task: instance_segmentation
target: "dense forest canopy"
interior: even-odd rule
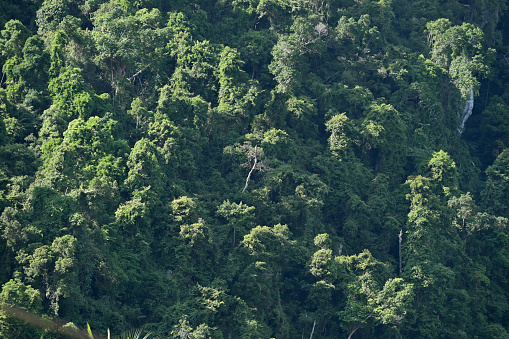
[[[163,338],[509,338],[509,23],[507,0],[174,0],[3,0],[0,9],[0,304],[20,307],[48,319],[59,319],[69,328],[90,326],[99,334],[141,328]],[[63,334],[31,326],[11,315],[4,306],[0,312],[0,338],[64,338]]]

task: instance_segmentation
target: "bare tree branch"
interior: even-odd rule
[[[134,81],[132,80],[147,68],[148,67],[145,67],[141,69],[130,77],[128,78],[130,81]]]
[[[316,324],[316,318],[314,321],[312,330],[310,335],[310,339],[312,339],[314,332]]]
[[[256,168],[257,162],[258,162],[257,155],[257,146],[255,146],[254,153],[254,162],[252,167],[246,179],[246,181],[244,189],[243,188],[242,193],[244,193],[248,186],[250,179],[251,176],[253,172]]]

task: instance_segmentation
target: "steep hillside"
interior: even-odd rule
[[[509,106],[509,24],[506,0],[437,0],[237,0],[233,1],[91,0],[4,1],[0,6],[0,276],[0,302],[83,328],[87,322],[100,334],[142,327],[163,338],[509,338]],[[66,336],[33,327],[0,310],[0,338],[62,338]]]

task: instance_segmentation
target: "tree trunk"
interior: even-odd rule
[[[401,276],[402,272],[402,230],[401,228],[399,235],[399,276]]]
[[[316,318],[314,321],[312,330],[310,335],[310,339],[312,339],[314,332],[316,324]]]
[[[357,327],[353,329],[353,330],[350,334],[348,338],[348,339],[352,339],[351,338],[356,331],[361,327],[359,326],[357,326]]]

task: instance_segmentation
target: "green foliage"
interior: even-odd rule
[[[2,291],[0,294],[0,299],[3,303],[20,306],[32,311],[37,311],[41,309],[42,305],[42,300],[39,291],[36,290],[29,286],[24,285],[19,279],[12,279],[6,283],[2,287]]]
[[[44,47],[44,41],[40,37],[36,35],[28,37],[25,42],[20,54],[18,48],[26,34],[25,29],[19,22],[12,22],[12,25],[6,25],[6,30],[2,31],[6,38],[5,43],[6,50],[5,55],[14,55],[7,60],[3,66],[3,75],[6,79],[8,97],[15,102],[21,103],[31,88],[37,91],[44,91],[48,80],[49,56]]]
[[[210,330],[207,325],[203,324],[199,325],[194,329],[190,326],[188,321],[185,315],[179,322],[179,324],[175,326],[174,330],[170,333],[173,338],[197,339],[205,339],[209,333]]]
[[[298,0],[176,1],[145,0],[7,1],[0,2],[0,283],[3,287],[0,298],[49,318],[61,317],[68,328],[86,327],[87,321],[104,334],[109,327],[117,334],[131,328],[144,328],[155,336],[183,338],[393,338],[464,338],[505,337],[508,331],[508,205],[507,46],[506,1],[463,2],[459,1]],[[1,312],[0,337],[31,338],[44,334]],[[469,122],[458,121],[467,101],[474,104]],[[52,325],[43,325],[49,338],[65,335]],[[123,336],[142,337],[146,332],[134,331]]]
[[[507,132],[509,126],[506,126],[507,122],[507,118],[509,118],[509,111],[506,104],[503,99],[498,96],[493,96],[490,100],[489,105],[482,111],[481,130],[482,153],[484,162],[490,165],[500,153],[506,148],[509,143],[509,136]]]
[[[24,336],[36,336],[40,335],[37,331],[23,324],[23,322],[15,319],[14,317],[9,317],[9,313],[4,309],[4,305],[19,307],[36,313],[42,309],[42,299],[39,291],[28,285],[23,284],[20,279],[11,279],[3,285],[0,294],[0,334],[5,337],[20,338]]]
[[[347,285],[347,302],[344,310],[339,314],[344,323],[353,323],[355,327],[348,326],[352,333],[358,328],[366,324],[371,318],[383,324],[398,323],[401,321],[406,306],[412,298],[412,284],[405,284],[401,278],[396,278],[387,280],[382,288],[372,275],[378,263],[371,258],[369,252],[365,251],[357,257],[346,258],[344,262],[347,266],[349,270],[354,270],[360,273],[355,279]],[[353,264],[352,268],[348,267]]]
[[[509,151],[505,150],[500,154],[492,165],[486,171],[487,179],[486,186],[482,192],[482,200],[484,208],[489,212],[506,217],[509,217],[509,207],[507,203],[507,196],[508,192],[507,187],[507,181],[509,161]]]
[[[254,213],[255,207],[246,205],[240,202],[240,204],[232,203],[228,200],[222,203],[218,208],[217,213],[228,221],[228,228],[232,228],[233,233],[232,238],[232,247],[236,247],[236,238],[242,239],[245,235],[248,229],[252,228],[255,218]],[[229,229],[225,232],[231,233]]]
[[[167,29],[163,27],[163,22],[160,11],[156,8],[150,9],[144,8],[134,13],[129,8],[116,1],[110,1],[102,4],[92,17],[92,23],[97,29],[92,30],[92,37],[97,52],[94,56],[94,62],[104,71],[98,76],[110,86],[113,100],[117,100],[123,107],[130,103],[129,97],[131,93],[131,87],[136,85],[141,92],[144,83],[150,82],[151,77],[156,77],[161,73],[165,73],[162,69],[162,63],[164,59],[164,47],[166,43],[168,34]],[[144,50],[144,54],[137,54],[139,50]]]
[[[208,104],[199,96],[193,96],[189,93],[181,91],[175,91],[167,85],[161,89],[161,93],[159,98],[157,110],[159,114],[163,115],[179,126],[182,126],[192,128],[202,128],[205,121],[208,110]]]
[[[158,158],[158,153],[156,148],[150,140],[144,138],[137,142],[129,155],[127,166],[129,170],[127,177],[124,183],[130,191],[139,190],[148,187],[150,187],[157,192],[161,192],[163,188],[164,178]]]
[[[49,139],[44,143],[42,148],[44,160],[44,164],[39,173],[39,180],[44,183],[49,183],[55,188],[63,192],[82,187],[86,188],[96,177],[112,182],[117,181],[117,183],[124,178],[126,157],[128,150],[126,142],[114,138],[116,127],[116,122],[106,115],[104,118],[92,117],[87,120],[77,119],[71,121],[63,136],[63,140],[55,139]]]
[[[29,33],[26,27],[18,20],[10,20],[5,24],[5,28],[1,32],[2,39],[0,40],[2,47],[2,56],[5,60],[13,57],[22,55],[23,48],[28,37]]]
[[[374,167],[376,172],[390,173],[396,180],[398,171],[405,167],[406,163],[407,149],[406,132],[404,123],[400,113],[391,105],[381,104],[382,105],[373,104],[368,109],[365,122],[363,124],[365,141],[368,149],[371,154],[371,161],[375,163]]]
[[[59,25],[65,18],[71,14],[71,8],[70,4],[65,1],[61,0],[44,0],[41,5],[37,12],[37,19],[38,33],[42,35],[49,34],[56,31]]]
[[[46,245],[36,248],[31,255],[21,250],[16,259],[24,266],[24,273],[29,281],[33,281],[37,280],[41,281],[46,292],[46,297],[50,302],[51,308],[56,316],[59,310],[59,301],[60,297],[68,298],[73,292],[73,285],[75,285],[75,273],[73,269],[75,266],[75,261],[74,256],[76,248],[76,238],[70,235],[56,238],[50,246]]]
[[[48,87],[53,97],[53,105],[59,109],[60,113],[65,120],[69,121],[78,118],[87,119],[95,109],[94,96],[90,89],[85,83],[81,75],[81,70],[75,68],[73,69],[68,69],[56,78],[52,79]]]
[[[476,74],[485,75],[489,73],[489,64],[486,64],[489,58],[489,53],[493,53],[493,50],[484,51],[482,44],[484,39],[484,35],[481,29],[470,23],[464,23],[460,26],[453,26],[448,19],[441,19],[427,23],[428,37],[428,41],[431,47],[431,60],[441,67],[448,71],[454,84],[460,91],[465,99],[471,87],[477,92],[480,84],[475,77]]]
[[[58,76],[65,65],[65,62],[63,52],[63,48],[65,43],[66,43],[64,35],[62,33],[58,32],[53,39],[53,44],[51,47],[51,64],[49,70],[49,74],[53,77]]]
[[[326,124],[327,131],[331,133],[331,134],[328,140],[329,141],[330,149],[335,155],[348,155],[348,148],[351,151],[353,140],[350,138],[355,137],[355,127],[350,123],[349,119],[345,113],[341,113],[343,114],[334,115]]]

